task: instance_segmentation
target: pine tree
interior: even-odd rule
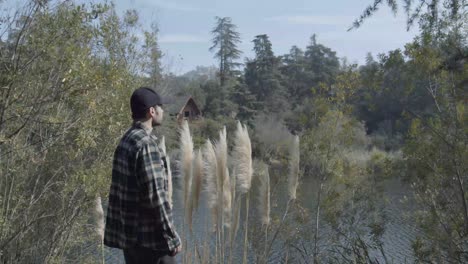
[[[234,87],[231,96],[231,100],[238,105],[238,109],[236,118],[242,122],[246,122],[250,124],[254,117],[256,113],[257,105],[257,101],[254,95],[250,91],[242,78]]]
[[[257,35],[253,41],[254,45],[253,51],[255,52],[255,58],[247,62],[245,73],[245,81],[250,90],[256,97],[259,102],[264,102],[268,101],[268,104],[263,104],[261,103],[257,105],[260,109],[264,109],[268,106],[273,108],[267,110],[275,111],[286,107],[285,92],[282,83],[283,76],[279,70],[280,63],[280,59],[273,54],[272,45],[267,35]]]
[[[287,89],[289,98],[291,98],[296,104],[300,104],[304,98],[311,95],[310,85],[308,81],[308,73],[306,72],[305,57],[304,53],[301,49],[294,45],[290,50],[289,54],[284,55],[282,59],[282,64],[280,70],[285,79],[284,83]]]
[[[256,62],[257,70],[264,72],[273,71],[278,63],[277,58],[273,54],[271,41],[269,39],[268,35],[264,34],[262,35],[257,35],[253,41],[254,45],[254,49],[256,56],[255,58]]]
[[[316,37],[315,33],[311,38],[310,44],[306,47],[305,56],[307,70],[311,73],[310,79],[310,83],[314,86],[318,85],[319,83],[323,83],[329,86],[333,81],[334,75],[335,77],[339,70],[339,61],[336,55],[336,52],[325,46],[317,43]]]
[[[236,46],[241,42],[240,38],[240,34],[236,30],[236,26],[232,22],[231,18],[227,17],[219,18],[221,17],[215,17],[216,21],[216,26],[211,32],[213,36],[212,43],[214,44],[208,49],[216,54],[213,56],[219,60],[219,72],[220,84],[222,88],[228,79],[234,76],[236,71],[235,70],[240,64],[235,62],[236,59],[239,59],[242,52]]]

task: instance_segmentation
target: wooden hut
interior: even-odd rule
[[[191,97],[189,97],[179,111],[176,116],[178,122],[181,123],[183,119],[184,120],[188,120],[189,122],[201,119],[202,115],[202,114],[194,99]]]

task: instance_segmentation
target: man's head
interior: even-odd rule
[[[162,105],[167,102],[157,93],[153,89],[146,87],[140,87],[134,91],[131,97],[130,102],[132,113],[132,118],[135,120],[146,121],[151,118],[153,126],[161,125],[163,118],[163,112]]]

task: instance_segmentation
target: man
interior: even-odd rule
[[[162,106],[164,101],[152,88],[142,87],[133,92],[130,101],[133,121],[133,126],[124,134],[114,154],[111,185],[110,190],[104,242],[107,246],[123,249],[126,263],[175,263],[175,255],[181,251],[181,241],[174,227],[172,217],[172,209],[169,203],[167,180],[167,175],[164,170],[163,158],[157,144],[157,139],[152,133],[153,127],[161,125],[163,118]]]

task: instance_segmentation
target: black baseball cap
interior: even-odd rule
[[[144,118],[148,109],[157,105],[162,105],[168,103],[166,99],[160,96],[154,89],[147,87],[140,87],[134,91],[131,97],[130,102],[131,109],[133,118],[136,119],[140,118]]]

